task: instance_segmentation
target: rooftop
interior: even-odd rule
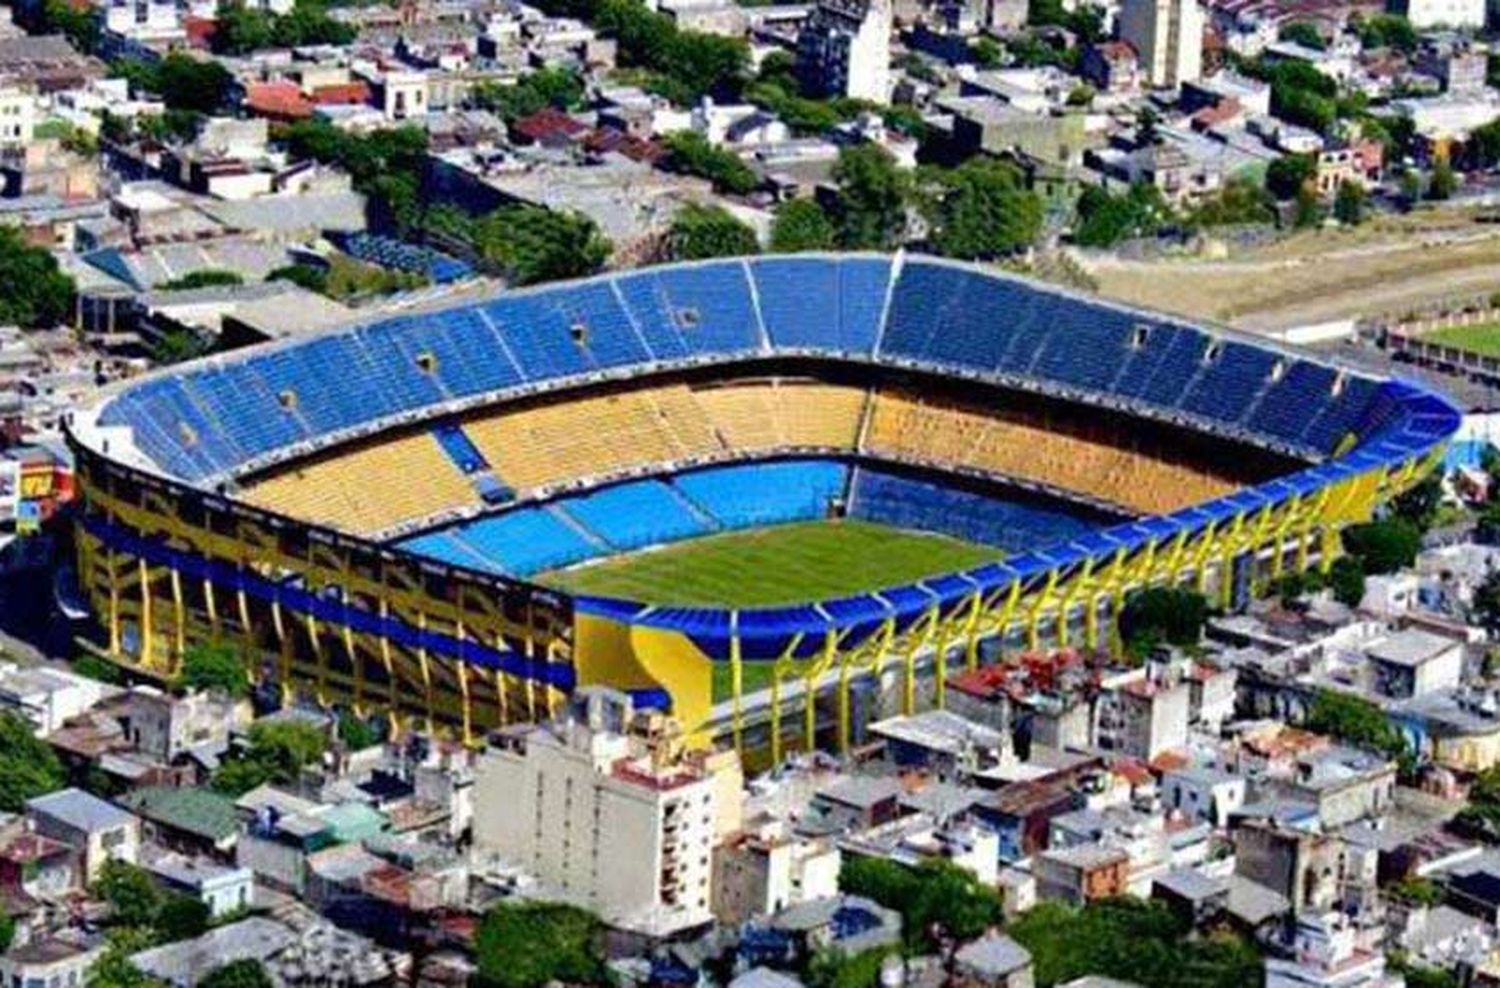
[[[128,791],[120,797],[120,802],[143,818],[217,843],[232,837],[239,831],[240,818],[233,800],[209,789],[196,787],[145,786]]]
[[[128,825],[137,820],[133,815],[108,802],[79,789],[71,788],[29,800],[26,804],[28,813],[48,816],[59,821],[72,828],[88,833],[94,833]]]

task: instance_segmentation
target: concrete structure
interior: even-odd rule
[[[837,846],[823,838],[805,838],[790,834],[777,826],[759,832],[740,835],[721,844],[714,850],[711,905],[715,917],[721,922],[734,925],[807,901],[834,896],[838,891],[838,877],[842,856]]]
[[[1202,50],[1204,16],[1196,0],[1123,0],[1120,13],[1120,37],[1137,51],[1143,81],[1154,87],[1175,88],[1198,79],[1202,73]]]
[[[39,667],[22,668],[10,663],[0,664],[0,709],[15,713],[29,722],[38,735],[48,735],[61,728],[65,722],[84,713],[106,698],[119,692],[118,688],[64,670]]]
[[[1380,695],[1394,699],[1410,699],[1440,690],[1456,688],[1460,684],[1463,668],[1464,646],[1461,642],[1426,631],[1414,628],[1399,632],[1370,646],[1366,651],[1371,667],[1373,689]]]
[[[993,932],[960,948],[954,955],[953,961],[955,982],[961,985],[988,986],[992,988],[1030,988],[1033,984],[1032,958],[1028,951],[1017,942],[1001,933]]]
[[[1417,30],[1426,30],[1437,27],[1483,29],[1486,21],[1486,0],[1389,0],[1387,7],[1392,12],[1405,16]]]
[[[1192,818],[1210,823],[1219,828],[1227,826],[1230,814],[1241,807],[1245,802],[1247,785],[1245,777],[1209,768],[1192,767],[1168,772],[1162,778],[1162,797],[1165,807],[1181,810]]]
[[[507,805],[507,812],[476,815],[474,844],[532,873],[565,899],[597,912],[613,925],[660,936],[710,922],[710,862],[721,798],[738,798],[738,759],[683,755],[674,725],[658,716],[636,715],[627,696],[607,689],[588,689],[576,696],[572,716],[565,722],[498,731],[476,768],[475,797],[477,806]]]
[[[797,67],[805,85],[813,92],[829,96],[842,96],[880,103],[889,102],[891,87],[890,60],[890,37],[892,22],[890,0],[821,0],[799,34]]]
[[[71,988],[84,984],[87,972],[103,952],[105,944],[102,938],[93,943],[77,937],[53,937],[49,936],[14,947],[0,956],[0,983],[13,988]]]
[[[1293,958],[1267,957],[1265,988],[1399,988],[1406,983],[1399,973],[1387,973],[1384,953],[1360,946],[1356,925],[1338,912],[1299,917],[1293,936]]]
[[[160,883],[175,891],[196,898],[208,906],[210,916],[216,919],[247,908],[252,904],[254,890],[254,876],[250,869],[242,867],[229,867],[173,854],[151,860],[144,865]]]
[[[33,822],[36,832],[74,847],[82,854],[86,884],[93,884],[107,860],[115,860],[136,864],[140,845],[140,821],[133,815],[80,789],[71,788],[26,801],[26,815]]]

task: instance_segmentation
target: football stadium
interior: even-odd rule
[[[1460,416],[1440,395],[1229,332],[1100,301],[984,268],[910,255],[797,255],[662,266],[497,294],[181,364],[121,385],[68,422],[81,500],[76,538],[80,580],[115,660],[149,675],[170,676],[186,647],[207,639],[241,642],[259,682],[314,701],[474,740],[501,724],[546,717],[576,685],[603,683],[674,714],[696,738],[721,738],[775,758],[790,744],[846,749],[870,717],[943,703],[946,673],[1045,645],[1107,646],[1126,593],[1147,584],[1189,584],[1232,606],[1284,571],[1332,563],[1342,526],[1362,520],[1436,464]]]

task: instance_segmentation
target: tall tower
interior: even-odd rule
[[[891,87],[890,60],[890,34],[892,27],[891,0],[819,0],[798,38],[798,71],[805,85],[812,91],[828,97],[845,96],[883,104],[889,102]]]
[[[1173,88],[1198,79],[1202,70],[1203,13],[1196,0],[1123,0],[1120,16],[1120,37],[1135,48],[1146,80],[1152,87]]]

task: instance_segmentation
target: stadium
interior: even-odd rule
[[[1459,413],[1439,395],[1249,338],[1099,301],[984,268],[910,255],[796,255],[661,266],[499,294],[183,364],[123,384],[69,420],[81,497],[76,538],[80,578],[114,660],[149,675],[170,676],[185,648],[206,638],[243,642],[258,681],[307,698],[472,740],[501,724],[544,717],[578,684],[602,683],[630,692],[637,704],[671,710],[694,737],[721,737],[775,758],[790,744],[847,749],[870,716],[943,703],[946,672],[1040,645],[1107,645],[1125,593],[1144,584],[1187,583],[1232,606],[1284,571],[1332,563],[1340,531],[1422,477],[1459,424]]]

